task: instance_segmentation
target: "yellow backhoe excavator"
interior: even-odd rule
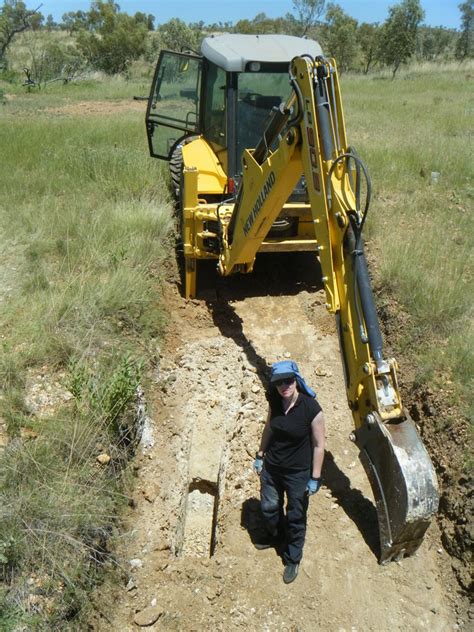
[[[198,266],[201,259],[215,259],[220,275],[252,271],[257,252],[313,251],[320,261],[328,310],[336,315],[348,400],[355,427],[350,439],[355,442],[372,487],[378,512],[382,563],[415,553],[438,506],[437,480],[432,463],[400,398],[396,360],[385,357],[364,252],[362,233],[370,201],[370,181],[366,167],[347,141],[335,60],[325,58],[316,41],[281,35],[223,35],[204,39],[200,53],[161,51],[147,107],[146,124],[151,155],[169,161],[178,202],[185,262],[185,296],[195,296]]]

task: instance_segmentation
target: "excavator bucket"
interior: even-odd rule
[[[430,519],[437,511],[439,498],[437,480],[431,460],[417,432],[414,422],[408,415],[402,420],[381,421],[377,415],[373,415],[373,423],[364,425],[355,432],[356,444],[360,449],[359,457],[365,469],[373,490],[378,516],[380,539],[380,563],[382,564],[411,555],[417,550],[430,523]]]

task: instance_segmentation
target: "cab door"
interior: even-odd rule
[[[156,69],[148,102],[146,117],[146,124],[150,155],[160,159],[169,160],[174,147],[181,138],[199,133],[202,58],[200,56],[163,50],[160,55]]]

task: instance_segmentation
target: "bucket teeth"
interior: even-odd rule
[[[375,414],[376,423],[364,426],[356,431],[356,443],[360,449],[359,457],[365,469],[373,490],[378,516],[380,540],[380,564],[399,560],[416,552],[430,523],[430,519],[437,511],[439,498],[437,480],[430,458],[416,430],[415,424],[408,415],[403,419],[383,423]]]

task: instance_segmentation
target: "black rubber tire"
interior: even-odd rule
[[[182,145],[181,144],[176,147],[171,156],[169,164],[170,174],[172,182],[174,196],[178,202],[180,198],[181,188],[181,183],[183,167]]]

